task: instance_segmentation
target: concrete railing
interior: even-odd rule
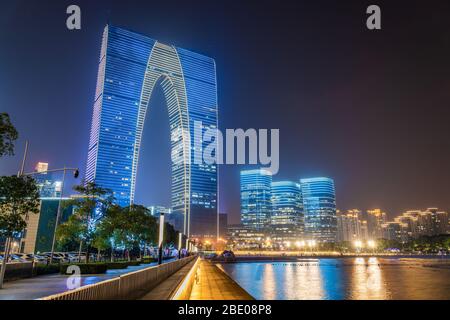
[[[43,300],[117,300],[121,299],[126,300],[131,300],[140,298],[163,281],[197,257],[193,256],[189,257],[140,270],[122,275],[120,277],[90,285],[81,287],[81,288],[50,296],[40,299]]]

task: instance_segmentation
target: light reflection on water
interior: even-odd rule
[[[382,272],[377,258],[369,258],[367,263],[364,258],[355,258],[353,269],[351,273],[350,292],[350,299],[367,300],[385,300],[390,298],[389,293],[386,287],[386,283],[384,281]]]
[[[372,258],[322,259],[300,259],[296,262],[250,262],[230,264],[223,264],[222,268],[256,299],[267,300],[321,300],[325,299],[338,300],[348,299],[367,300],[402,299],[450,299],[450,270],[420,267],[416,264],[399,263],[371,257]]]

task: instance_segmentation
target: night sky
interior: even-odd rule
[[[169,1],[45,1],[2,1],[0,13],[0,110],[9,113],[20,134],[15,156],[0,159],[0,175],[16,174],[19,167],[25,140],[30,140],[30,152],[26,171],[32,171],[36,162],[45,160],[53,168],[68,166],[80,167],[84,175],[102,31],[107,22],[145,34],[155,39],[213,57],[217,62],[220,128],[280,128],[280,172],[273,180],[318,176],[327,176],[335,179],[339,209],[382,207],[392,217],[404,210],[434,206],[450,210],[450,36],[450,1],[230,1],[195,0]],[[162,93],[159,89],[153,96],[145,129],[137,185],[137,203],[170,205],[170,181],[169,128],[166,108]],[[220,209],[230,214],[231,223],[239,220],[239,166],[221,166],[220,171]],[[66,7],[77,3],[82,9],[82,31],[68,31],[65,25]],[[369,4],[379,4],[382,11],[382,31],[369,31],[366,27],[366,9]]]

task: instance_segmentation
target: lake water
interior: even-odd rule
[[[449,267],[440,266],[443,261],[427,259],[382,259],[373,257],[371,258],[348,258],[300,259],[294,262],[242,262],[218,265],[225,271],[242,287],[254,297],[259,300],[303,300],[307,299],[326,300],[361,299],[365,300],[406,299],[450,299],[450,271]]]

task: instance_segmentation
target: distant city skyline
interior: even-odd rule
[[[400,242],[405,242],[425,236],[435,236],[448,234],[450,229],[448,212],[437,208],[421,209],[409,210],[397,216],[393,220],[388,220],[385,213],[381,209],[367,210],[364,214],[361,210],[355,209],[348,210],[337,214],[338,228],[338,242],[369,241],[374,241],[382,239],[389,240],[394,240]]]
[[[99,38],[107,21],[214,57],[217,63],[220,128],[280,128],[280,172],[274,180],[297,180],[302,177],[329,176],[336,184],[336,207],[342,210],[357,208],[363,210],[381,208],[391,219],[410,209],[434,207],[449,210],[450,172],[447,167],[450,160],[448,92],[448,77],[445,72],[450,52],[447,17],[448,2],[439,2],[432,6],[433,14],[427,15],[428,8],[412,2],[408,7],[383,4],[383,31],[371,34],[364,25],[365,4],[335,3],[299,3],[268,5],[260,19],[247,19],[259,15],[252,3],[175,3],[181,12],[188,12],[172,21],[173,4],[141,3],[133,7],[120,1],[99,2],[78,0],[85,18],[81,31],[68,31],[65,25],[65,9],[71,2],[63,0],[57,5],[50,1],[5,3],[0,14],[0,41],[5,44],[1,49],[0,100],[1,110],[9,113],[20,134],[15,156],[1,159],[0,175],[15,175],[19,169],[25,140],[31,140],[26,172],[32,171],[37,162],[50,162],[50,169],[66,166],[85,168],[91,116],[100,47]],[[168,161],[170,145],[164,142],[170,133],[163,94],[155,92],[155,117],[147,120],[155,124],[154,129],[167,128],[159,137],[151,129],[143,134],[142,179],[137,181],[136,198],[145,204],[155,203],[166,206],[170,204],[170,165]],[[220,194],[219,199],[220,212],[227,212],[231,223],[240,222],[239,170],[254,168],[246,166],[220,166],[219,171]],[[66,184],[65,195],[70,194],[70,185],[82,181],[73,179]],[[36,15],[45,20],[37,29],[34,23]],[[405,15],[409,20],[391,18]],[[162,152],[153,152],[156,145]]]

